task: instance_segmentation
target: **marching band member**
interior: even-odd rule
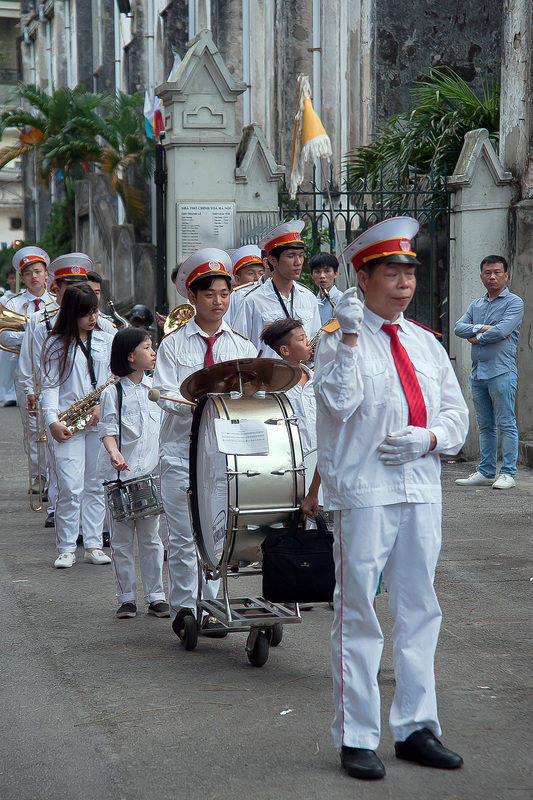
[[[343,294],[334,283],[338,273],[339,262],[333,253],[321,252],[311,258],[309,265],[309,271],[313,280],[319,291],[316,296],[320,314],[321,324],[324,325],[334,316],[334,306]]]
[[[113,336],[99,329],[97,301],[96,295],[90,287],[73,285],[66,288],[52,331],[42,350],[42,408],[52,447],[52,468],[56,471],[58,490],[55,512],[57,549],[59,554],[54,563],[55,568],[69,568],[76,562],[76,544],[81,521],[85,551],[84,561],[98,565],[110,563],[111,559],[102,552],[102,528],[105,511],[104,491],[97,474],[96,464],[100,445],[96,426],[99,415],[99,404],[91,408],[92,419],[84,429],[74,434],[59,419],[59,414],[106,382],[110,376],[109,362]]]
[[[377,678],[384,638],[372,604],[381,571],[386,583],[394,622],[393,646],[396,687],[389,718],[397,757],[427,766],[448,769],[460,767],[463,759],[439,743],[440,728],[435,691],[434,656],[442,617],[433,584],[441,540],[440,453],[455,455],[464,443],[468,427],[467,407],[445,350],[432,334],[404,318],[403,313],[414,296],[416,256],[410,242],[419,229],[417,221],[401,217],[379,223],[360,236],[344,251],[353,263],[366,302],[359,302],[355,288],[348,289],[336,306],[338,329],[323,336],[318,347],[314,377],[317,402],[318,453],[326,507],[335,511],[334,550],[336,573],[332,651],[335,714],[332,730],[335,745],[341,749],[341,763],[350,776],[369,780],[383,777],[386,770],[375,752],[380,740],[380,696]]]
[[[116,480],[118,472],[126,471],[125,480],[150,475],[158,465],[158,443],[161,414],[160,407],[148,401],[148,392],[152,385],[152,379],[145,374],[145,370],[152,370],[155,363],[155,352],[150,338],[143,328],[128,327],[117,332],[111,348],[111,372],[121,378],[120,384],[107,387],[100,397],[100,416],[98,431],[102,445],[99,456],[98,471],[101,478],[107,482]],[[134,540],[137,533],[139,561],[145,601],[150,616],[169,617],[169,607],[165,600],[162,573],[164,551],[159,532],[159,516],[149,516],[142,519],[121,521],[110,519],[111,552],[118,605],[117,618],[133,618],[137,615]]]
[[[230,305],[226,317],[226,322],[231,325],[241,301],[247,293],[252,289],[254,285],[264,278],[265,267],[262,260],[261,251],[256,245],[245,245],[231,252],[232,266],[234,281],[230,299]]]
[[[213,248],[204,248],[189,256],[180,267],[176,280],[179,292],[195,306],[195,316],[164,338],[158,348],[153,384],[164,395],[180,397],[180,387],[183,381],[194,372],[218,362],[241,358],[254,358],[257,354],[255,347],[242,335],[232,330],[223,318],[229,306],[231,261],[226,252]],[[170,612],[173,620],[173,630],[178,636],[184,615],[195,615],[198,590],[198,573],[196,553],[188,509],[186,492],[189,484],[189,441],[192,418],[191,407],[160,399],[159,404],[165,412],[162,423],[160,441],[162,500],[169,527],[168,559]],[[218,581],[210,581],[205,584],[204,597],[214,599],[218,589]],[[217,632],[218,623],[208,620],[205,624]]]
[[[4,350],[0,349],[0,402],[4,401],[4,407],[12,406],[16,405],[16,396],[14,384],[14,364],[11,360],[11,353]],[[9,299],[15,296],[16,278],[16,269],[12,266],[6,270],[6,282],[9,287],[0,296],[0,305],[5,305]]]
[[[13,258],[13,265],[28,288],[7,301],[5,308],[28,317],[55,299],[47,290],[46,284],[50,259],[47,253],[37,246],[27,246],[17,251]],[[18,369],[18,354],[13,354],[15,390],[22,422],[24,451],[30,456],[32,483],[31,492],[37,494],[43,489],[45,481],[44,471],[45,463],[44,446],[36,442],[36,421],[34,416],[26,416],[26,398],[23,382]],[[0,332],[0,341],[4,346],[20,350],[25,331],[5,331]],[[39,460],[44,474],[39,476]],[[38,453],[40,447],[40,459]]]
[[[39,391],[41,380],[41,354],[44,343],[53,325],[54,319],[61,304],[65,290],[70,285],[88,283],[87,275],[94,262],[84,253],[71,253],[57,257],[50,265],[49,269],[53,274],[53,286],[56,292],[56,298],[30,317],[23,337],[18,365],[20,380],[23,391],[27,393],[28,410],[34,412],[36,405],[36,390]],[[54,511],[57,492],[55,473],[49,468],[47,478],[48,507],[45,527],[52,528],[55,522]],[[98,320],[98,328],[114,335],[116,331],[114,324],[99,313]],[[48,451],[52,445],[47,441]]]
[[[300,319],[308,339],[312,339],[321,324],[316,298],[306,286],[298,282],[304,262],[304,243],[301,237],[301,232],[304,226],[304,221],[293,220],[279,225],[259,243],[259,247],[267,252],[271,273],[271,279],[251,289],[242,300],[236,312],[233,322],[235,328],[250,338],[254,345],[259,349],[261,332],[267,323],[276,319],[287,317]],[[275,352],[268,346],[262,354],[266,357],[276,357]]]

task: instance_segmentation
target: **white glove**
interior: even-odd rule
[[[381,452],[379,459],[388,465],[400,465],[417,459],[424,455],[429,451],[431,443],[430,433],[428,429],[414,426],[409,426],[401,430],[389,434],[384,441],[377,449]]]
[[[339,323],[342,332],[346,334],[354,334],[359,335],[361,329],[363,318],[363,305],[357,296],[357,287],[351,287],[343,293],[335,308],[335,316]]]

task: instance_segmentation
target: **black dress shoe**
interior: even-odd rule
[[[200,631],[201,635],[207,636],[213,638],[225,638],[228,634],[228,629],[219,622],[214,617],[208,616],[202,623],[201,629]]]
[[[461,767],[463,760],[458,754],[444,747],[441,743],[427,727],[413,732],[404,742],[395,742],[395,752],[397,757],[415,762],[424,766],[446,769],[455,769]]]
[[[348,747],[343,745],[341,749],[340,759],[343,767],[349,776],[368,780],[379,779],[385,776],[385,767],[374,751],[368,749]]]
[[[54,528],[55,526],[55,516],[53,512],[49,514],[48,513],[44,526],[46,528]]]
[[[103,531],[102,534],[102,546],[105,547],[110,547],[110,532],[108,531]]]

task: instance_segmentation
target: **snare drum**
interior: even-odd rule
[[[160,480],[158,475],[149,475],[130,479],[125,481],[118,481],[108,484],[106,488],[107,502],[114,520],[119,521],[128,521],[158,515],[164,512],[160,498]]]
[[[201,559],[212,572],[214,577],[218,576],[223,562],[233,568],[261,560],[261,545],[268,533],[288,525],[303,499],[304,483],[304,470],[299,431],[290,403],[282,392],[234,397],[228,394],[204,395],[200,400],[193,416],[190,453],[190,508],[194,532]],[[215,420],[238,422],[246,420],[258,421],[268,440],[268,455],[236,455],[220,451],[215,428]]]

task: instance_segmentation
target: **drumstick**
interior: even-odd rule
[[[149,400],[156,402],[160,399],[172,401],[178,403],[196,407],[196,403],[190,401],[183,398],[177,398],[169,396],[162,395],[157,388],[153,388],[149,390],[148,395]]]

